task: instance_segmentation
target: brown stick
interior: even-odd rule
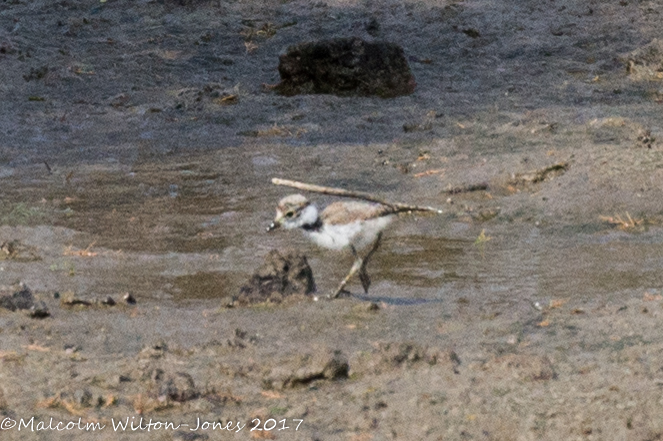
[[[272,183],[276,185],[287,186],[302,190],[342,197],[361,199],[376,203],[390,207],[397,212],[413,211],[432,212],[441,214],[442,210],[432,207],[428,207],[389,202],[368,193],[358,192],[337,188],[314,185],[285,179],[273,178]]]

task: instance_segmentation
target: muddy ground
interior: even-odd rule
[[[661,50],[663,3],[656,1],[341,1],[138,1],[15,0],[0,2],[0,244],[0,282],[2,293],[11,294],[20,280],[48,307],[50,318],[30,318],[28,312],[0,309],[0,411],[4,439],[120,440],[124,439],[439,440],[654,440],[663,438],[663,308],[662,149],[663,55]],[[350,266],[352,257],[317,249],[294,232],[265,233],[276,202],[290,190],[269,183],[274,176],[376,193],[390,200],[444,208],[442,216],[403,217],[393,224],[368,269],[374,281],[369,295],[329,301],[301,298],[279,304],[226,308],[222,299],[237,292],[272,249],[296,248],[307,254],[321,296],[333,289]],[[278,53],[303,40],[341,36],[383,39],[402,44],[418,84],[414,94],[392,99],[319,96],[280,97],[267,86],[278,82]],[[115,431],[117,420],[145,421],[138,430]],[[99,423],[106,428],[92,433],[66,423]],[[32,429],[11,425],[34,417]],[[136,305],[122,301],[126,292],[136,297]],[[362,287],[354,280],[349,289],[359,295]],[[181,427],[149,426],[149,420]],[[309,195],[323,205],[332,199]],[[115,306],[99,303],[110,295]]]

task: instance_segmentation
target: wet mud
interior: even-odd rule
[[[653,1],[596,2],[370,1],[364,2],[74,1],[19,0],[0,3],[0,296],[16,307],[14,293],[29,289],[33,309],[0,307],[0,421],[100,423],[103,431],[3,428],[1,439],[107,439],[478,440],[651,440],[663,437],[662,349],[663,167],[661,4]],[[365,296],[358,279],[347,285],[352,297],[324,300],[352,266],[352,255],[319,249],[295,232],[265,233],[277,203],[289,190],[269,183],[272,176],[372,193],[394,202],[441,207],[442,215],[400,216],[387,230],[367,269],[373,283]],[[390,99],[325,95],[279,96],[271,87],[279,82],[278,54],[303,41],[350,36],[396,42],[402,47],[418,86],[412,94]],[[243,305],[232,302],[274,249],[305,254],[317,291],[281,301]],[[321,206],[335,200],[331,196],[306,195]],[[149,420],[180,425],[146,429]],[[129,418],[139,429],[113,426]]]

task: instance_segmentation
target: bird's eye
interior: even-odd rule
[[[295,214],[294,211],[289,211],[284,215],[288,218],[292,218],[294,215]]]

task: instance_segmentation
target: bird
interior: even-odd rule
[[[292,194],[281,199],[277,205],[275,219],[266,230],[269,232],[281,227],[285,229],[301,229],[313,242],[322,247],[333,250],[341,250],[349,248],[355,260],[352,267],[347,275],[329,297],[334,298],[338,297],[354,274],[358,275],[365,293],[367,294],[371,281],[366,271],[366,267],[371,257],[379,247],[383,231],[398,213],[416,210],[421,211],[431,211],[430,207],[420,207],[397,204],[384,204],[352,200],[335,202],[327,206],[322,212],[302,194]],[[363,257],[358,252],[370,245]]]

